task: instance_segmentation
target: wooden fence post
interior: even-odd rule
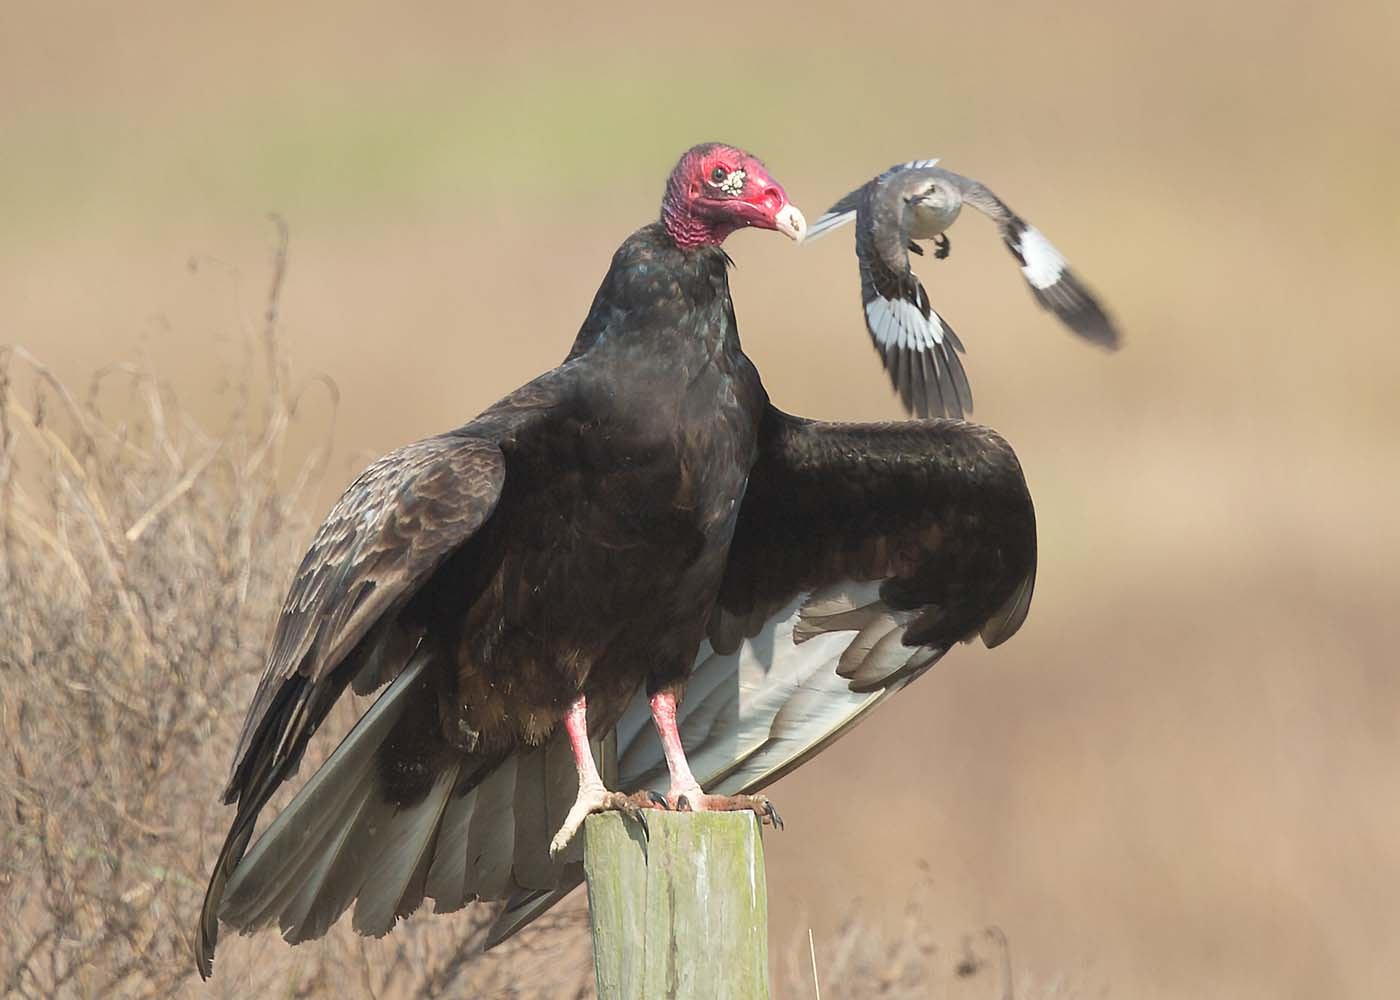
[[[584,855],[599,1000],[766,1000],[769,996],[767,958],[767,898],[760,825],[752,812],[684,813],[651,810],[645,813],[650,836],[644,836],[639,824],[615,812],[591,815],[584,826]]]

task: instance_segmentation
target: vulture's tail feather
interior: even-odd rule
[[[435,900],[434,911],[439,913],[457,911],[473,898],[474,894],[469,888],[467,857],[468,827],[480,790],[479,786],[459,796],[453,796],[448,803],[441,821],[433,860],[426,877],[425,894]]]
[[[374,756],[408,706],[409,694],[426,669],[430,659],[422,655],[415,657],[388,689],[378,698],[324,764],[310,778],[294,798],[251,848],[230,879],[220,911],[222,920],[247,933],[286,915],[297,919],[283,919],[283,929],[290,938],[303,939],[296,931],[311,915],[339,858],[343,857],[358,823],[368,817],[375,784]]]
[[[563,874],[561,887],[554,889],[522,890],[513,895],[491,925],[484,946],[487,951],[511,937],[575,890],[584,879],[583,863],[571,863]]]
[[[468,888],[474,898],[497,899],[506,894],[511,878],[515,838],[515,815],[513,809],[518,758],[513,755],[505,760],[490,777],[479,786],[477,801],[468,822]]]
[[[400,917],[413,912],[423,900],[426,876],[449,797],[458,779],[459,764],[443,769],[426,797],[420,802],[391,816],[379,850],[366,868],[371,875],[360,890],[352,925],[359,933],[378,937],[387,933]]]
[[[510,874],[513,844],[471,843],[481,793],[500,785],[507,802],[514,794],[513,769],[499,755],[463,754],[440,762],[425,793],[405,804],[386,796],[376,757],[395,727],[420,698],[434,696],[426,683],[431,656],[421,650],[255,843],[229,878],[219,917],[245,934],[275,922],[291,943],[318,938],[355,902],[354,927],[362,934],[380,936],[392,928],[398,918],[414,911],[432,889],[440,889],[453,909],[476,897],[467,871],[472,853]]]

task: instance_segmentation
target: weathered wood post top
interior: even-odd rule
[[[647,835],[638,823],[618,813],[596,814],[585,822],[584,854],[599,1000],[766,1000],[768,996],[766,883],[759,820],[750,812],[701,813],[646,811]]]

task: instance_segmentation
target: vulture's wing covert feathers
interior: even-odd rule
[[[408,595],[453,549],[467,539],[492,514],[505,478],[504,460],[497,444],[474,437],[445,434],[400,447],[375,461],[350,486],[327,517],[299,567],[277,625],[267,665],[240,737],[224,801],[233,803],[247,787],[243,779],[252,763],[253,744],[265,745],[269,708],[284,698],[290,685],[306,701],[315,700],[310,689],[326,681],[388,609]],[[356,690],[365,693],[393,678],[383,676],[357,679]]]
[[[720,599],[691,673],[679,711],[680,732],[700,784],[723,794],[754,793],[805,762],[934,664],[953,644],[980,636],[989,647],[1007,640],[1024,622],[1035,583],[1036,547],[1033,505],[1012,449],[985,427],[948,420],[858,425],[819,423],[788,416],[770,407],[763,423],[760,453],[744,500]],[[665,789],[665,757],[648,719],[646,697],[638,696],[621,719],[615,733],[620,789]],[[490,944],[505,940],[581,882],[581,873],[567,873],[559,887],[517,892],[491,929]]]
[[[239,808],[213,871],[201,916],[197,961],[208,976],[225,886],[247,847],[259,812],[279,786],[295,772],[309,740],[347,684],[364,694],[401,674],[414,651],[417,637],[406,633],[390,612],[405,603],[450,553],[467,541],[492,516],[505,481],[505,462],[498,443],[454,431],[405,446],[377,460],[352,483],[322,525],[296,575],[277,626],[268,663],[248,713],[224,797]],[[525,397],[536,390],[529,385],[517,395]]]

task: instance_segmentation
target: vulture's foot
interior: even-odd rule
[[[947,259],[951,250],[951,244],[950,240],[946,234],[941,234],[934,239],[935,247],[935,258],[940,260]]]
[[[752,811],[758,816],[761,823],[766,822],[779,830],[783,829],[783,822],[776,809],[765,795],[735,795],[731,796],[707,794],[701,792],[698,787],[690,791],[675,794],[675,808],[679,811]]]
[[[590,814],[611,811],[620,811],[640,825],[644,836],[648,835],[647,824],[642,811],[649,808],[667,808],[667,803],[657,793],[646,791],[631,795],[607,790],[601,784],[586,786],[580,789],[578,796],[560,829],[551,842],[550,847],[551,857],[557,860],[569,846]]]

